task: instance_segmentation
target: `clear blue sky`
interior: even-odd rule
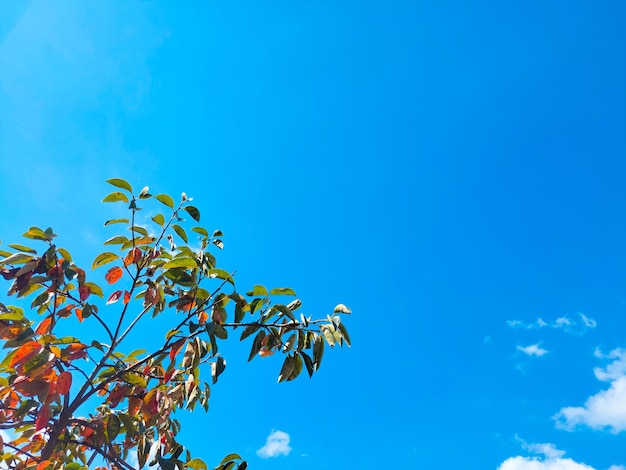
[[[210,413],[182,417],[192,452],[215,465],[226,452],[240,451],[256,469],[384,468],[396,462],[409,469],[596,470],[626,469],[626,37],[625,1],[306,1],[88,2],[44,0],[2,2],[0,9],[0,240],[14,243],[30,225],[51,226],[84,264],[90,263],[110,234],[101,223],[117,215],[115,207],[98,202],[109,191],[104,179],[120,176],[154,191],[193,195],[207,226],[225,231],[226,249],[219,260],[224,268],[237,269],[241,291],[256,283],[296,288],[307,312],[323,315],[341,301],[355,312],[348,320],[353,348],[329,351],[317,377],[277,385],[278,360],[245,362],[247,346],[229,348],[229,367],[213,390]],[[274,429],[289,435],[290,455],[262,458],[256,454]]]

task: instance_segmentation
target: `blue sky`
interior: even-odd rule
[[[0,240],[12,244],[30,225],[52,226],[77,259],[88,265],[111,233],[101,223],[117,215],[117,209],[99,202],[108,191],[106,178],[123,177],[139,188],[149,184],[153,191],[192,195],[207,227],[224,230],[226,247],[218,261],[236,271],[241,291],[256,283],[296,288],[307,312],[323,315],[341,301],[355,312],[347,321],[354,346],[329,352],[317,377],[276,385],[280,363],[271,358],[246,364],[247,345],[227,347],[229,367],[213,390],[210,413],[184,416],[188,444],[195,454],[216,465],[225,453],[238,450],[257,469],[379,468],[397,462],[410,469],[619,470],[626,468],[623,440],[626,429],[626,33],[626,3],[615,1],[491,1],[113,2],[5,1],[0,6],[0,193],[3,215]]]

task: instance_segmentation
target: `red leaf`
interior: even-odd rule
[[[163,378],[163,383],[168,383],[174,374],[178,372],[177,371],[176,369],[172,369],[165,374]]]
[[[57,392],[62,395],[66,395],[69,391],[72,383],[72,374],[67,371],[63,371],[59,376],[57,380]]]
[[[170,360],[173,361],[175,357],[178,353],[184,344],[186,340],[187,339],[183,338],[173,343],[169,353]]]
[[[108,284],[112,284],[116,282],[122,277],[123,273],[123,271],[121,267],[118,266],[110,268],[105,275],[105,280],[106,280]]]
[[[122,295],[122,291],[120,290],[116,291],[107,299],[106,305],[108,305],[114,303],[118,301]]]
[[[80,296],[80,300],[83,301],[85,301],[89,296],[91,292],[90,291],[89,287],[85,285],[83,285],[78,288]]]
[[[46,427],[49,421],[50,417],[50,409],[48,405],[44,405],[40,410],[37,416],[35,424],[35,430],[38,431]]]
[[[124,294],[123,303],[127,305],[130,300],[130,292],[126,291],[124,291]]]

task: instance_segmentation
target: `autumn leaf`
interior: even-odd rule
[[[31,358],[43,350],[43,346],[39,343],[35,341],[29,341],[23,345],[18,349],[13,357],[10,362],[10,367],[14,367],[15,365],[27,362]]]
[[[131,264],[136,263],[140,258],[141,260],[142,253],[140,249],[136,247],[132,249],[131,249],[124,259],[124,266],[127,266]]]
[[[106,305],[109,305],[114,303],[118,301],[122,295],[122,291],[120,290],[116,291],[107,299]]]
[[[35,333],[41,335],[48,334],[50,331],[51,326],[53,317],[49,316],[40,323],[37,327],[35,331]]]
[[[124,291],[123,303],[126,304],[128,304],[131,296],[129,291]]]
[[[178,353],[184,344],[186,340],[185,338],[179,340],[174,343],[173,344],[170,350],[169,355],[170,360],[173,361],[175,357]]]
[[[62,352],[63,359],[67,361],[71,361],[76,359],[85,358],[88,356],[85,350],[87,347],[87,345],[80,343],[74,343],[67,346]]]
[[[59,376],[57,380],[57,392],[62,395],[66,395],[69,391],[72,383],[72,374],[68,371],[63,371]]]
[[[35,430],[38,431],[46,427],[49,421],[50,417],[50,409],[48,405],[44,405],[40,410],[37,417],[35,424]]]
[[[110,269],[109,269],[105,275],[105,280],[106,280],[108,284],[113,284],[119,280],[122,276],[123,275],[123,271],[121,267],[117,266]]]
[[[89,287],[85,285],[83,285],[78,288],[80,296],[80,300],[83,301],[87,300],[91,292],[90,291]]]

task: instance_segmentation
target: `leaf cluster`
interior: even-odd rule
[[[277,381],[293,381],[305,369],[310,377],[320,368],[325,346],[350,345],[350,337],[340,315],[352,313],[340,303],[331,314],[318,320],[299,312],[301,302],[291,288],[268,289],[258,284],[244,294],[236,290],[234,274],[218,267],[212,250],[224,248],[222,231],[209,231],[200,225],[201,213],[184,193],[177,204],[169,194],[150,194],[148,186],[135,195],[129,183],[116,177],[107,181],[117,189],[104,197],[103,202],[127,204],[131,216],[105,221],[105,225],[125,229],[103,242],[108,249],[95,257],[90,269],[104,281],[87,280],[87,271],[74,262],[69,250],[56,246],[54,230],[32,227],[22,236],[45,244],[42,252],[22,244],[8,244],[9,250],[0,250],[0,275],[10,284],[8,294],[31,304],[28,313],[21,306],[0,304],[0,339],[6,352],[0,364],[0,429],[9,430],[13,440],[0,443],[0,463],[13,469],[86,469],[97,459],[112,468],[130,469],[129,455],[135,451],[140,468],[147,464],[166,469],[207,469],[206,463],[192,455],[177,439],[181,426],[175,412],[181,410],[208,409],[211,389],[226,368],[226,361],[219,351],[219,344],[240,329],[239,340],[251,340],[249,360],[281,353],[284,357]],[[124,352],[125,341],[134,330],[145,331],[151,318],[166,314],[170,327],[155,349]],[[77,337],[59,334],[59,323],[70,318],[100,326],[102,337],[89,343]],[[248,464],[237,454],[229,454],[217,468],[226,470],[245,469]],[[162,209],[152,215],[149,223],[138,223],[141,206],[153,200]],[[78,414],[89,404],[97,402],[86,418]]]

